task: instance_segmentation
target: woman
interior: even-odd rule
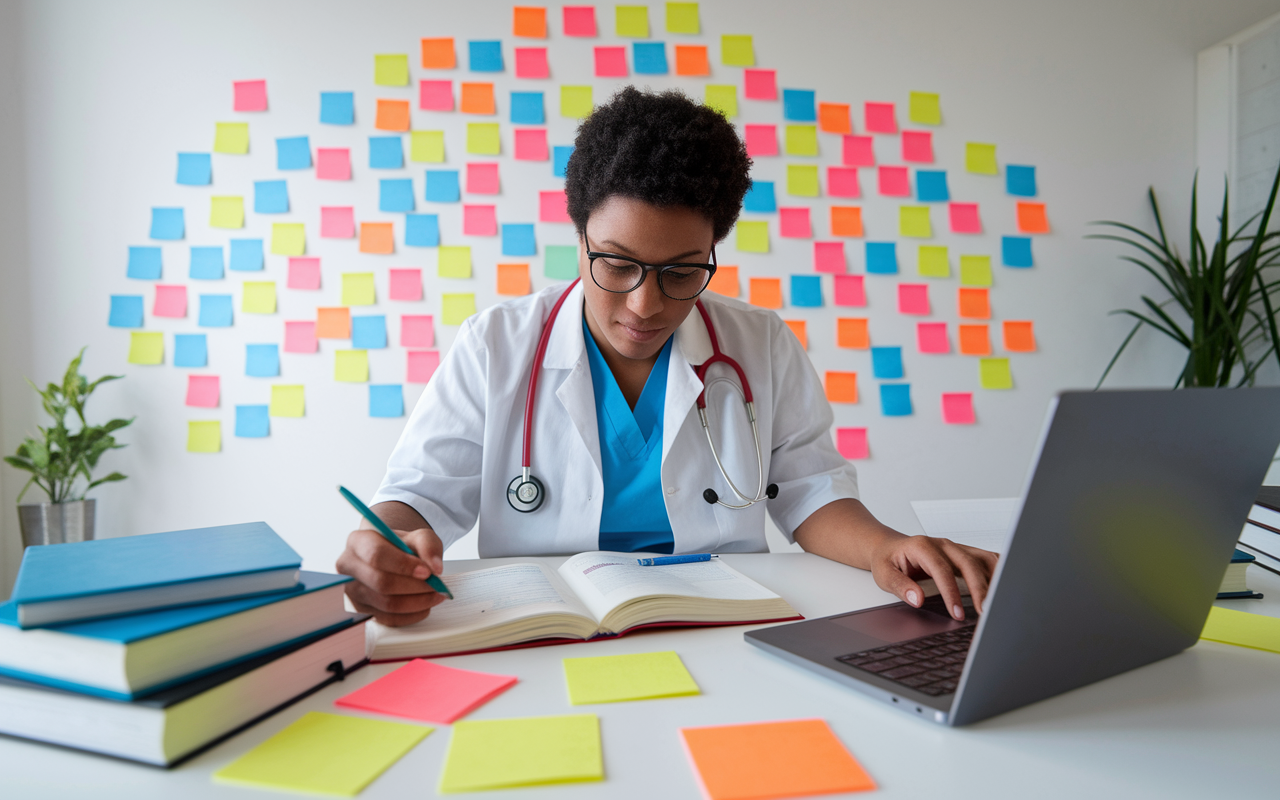
[[[478,523],[481,556],[542,555],[599,550],[674,552],[765,552],[764,515],[766,507],[783,534],[813,553],[872,572],[878,585],[916,607],[924,600],[917,578],[932,576],[956,619],[965,616],[955,576],[963,576],[980,611],[996,555],[941,539],[905,536],[879,523],[857,499],[856,473],[831,443],[832,413],[807,355],[776,314],[704,291],[715,267],[715,245],[731,231],[750,183],[750,159],[730,122],[676,92],[653,94],[626,87],[581,125],[567,169],[568,210],[579,235],[580,281],[489,308],[468,320],[418,403],[393,454],[373,508],[421,557],[405,555],[367,528],[352,532],[336,567],[357,580],[346,587],[353,605],[388,625],[412,624],[442,600],[423,580],[442,569],[442,551]],[[714,355],[713,337],[723,353],[739,361],[753,395],[759,449],[731,367],[716,363],[705,374],[707,422],[723,471],[707,440],[696,403],[705,386],[693,370]],[[521,470],[527,386],[535,377],[529,471]],[[534,362],[545,330],[545,356]]]

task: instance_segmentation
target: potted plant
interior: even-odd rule
[[[85,498],[86,492],[102,484],[123,480],[127,477],[116,471],[95,480],[92,474],[105,451],[125,446],[116,442],[112,433],[131,424],[133,419],[114,419],[103,425],[89,425],[83,412],[87,399],[100,384],[123,377],[108,375],[91,382],[78,371],[84,352],[83,348],[70,363],[60,385],[51,383],[42,391],[29,380],[29,384],[41,397],[44,410],[53,420],[53,425],[39,428],[40,437],[27,437],[12,456],[5,456],[5,462],[32,475],[18,496],[18,502],[34,484],[47,495],[48,503],[19,504],[20,525],[25,546],[89,540],[93,538],[95,500]],[[72,432],[67,425],[68,412],[74,412],[78,430]]]

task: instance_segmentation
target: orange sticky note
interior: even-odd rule
[[[825,375],[825,388],[826,396],[829,402],[858,403],[857,373],[844,371],[827,371]]]
[[[725,296],[734,297],[740,296],[739,281],[739,268],[735,266],[719,265],[709,283],[707,289]]]
[[[349,307],[323,307],[317,308],[317,318],[315,328],[315,338],[346,339],[351,339],[351,317]]]
[[[707,46],[689,45],[675,45],[676,74],[683,76],[705,76],[710,74],[708,51]]]
[[[494,115],[496,111],[493,83],[480,83],[462,82],[461,88],[460,112],[482,115]]]
[[[750,278],[749,283],[749,304],[772,309],[778,309],[783,307],[783,302],[780,278]]]
[[[1023,233],[1048,233],[1050,230],[1044,203],[1017,202],[1017,221],[1019,231]]]
[[[455,69],[456,61],[454,46],[454,41],[452,37],[444,37],[442,38],[422,38],[421,45],[422,67],[428,69]]]
[[[528,263],[513,263],[503,264],[499,263],[497,267],[497,293],[501,295],[523,296],[529,294],[531,290],[529,267]]]
[[[870,348],[868,318],[837,318],[837,347],[856,349],[866,349]]]
[[[852,134],[850,104],[845,104],[820,102],[818,105],[819,127],[821,131],[840,134]]]
[[[831,206],[830,213],[831,232],[833,236],[862,237],[864,234],[861,207]]]
[[[1004,350],[1011,352],[1032,352],[1036,351],[1036,345],[1032,321],[1003,321]]]
[[[805,320],[786,320],[785,322],[792,332],[800,342],[803,348],[807,350],[807,326]]]
[[[991,354],[991,347],[989,335],[989,326],[985,324],[959,324],[958,328],[959,338],[959,349],[961,354],[984,356]]]
[[[516,6],[513,10],[513,34],[518,37],[535,38],[547,38],[546,17],[546,7],[528,7]]]
[[[393,223],[387,222],[361,222],[360,227],[360,252],[375,254],[390,254],[394,252],[394,242]]]
[[[408,100],[400,100],[378,99],[375,124],[375,128],[382,130],[405,132],[410,130],[410,105]]]
[[[958,300],[959,316],[963,318],[984,319],[989,319],[991,315],[989,299],[989,292],[988,288],[961,287],[958,291]]]

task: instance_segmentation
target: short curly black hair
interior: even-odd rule
[[[738,217],[744,196],[751,186],[750,172],[751,160],[733,125],[717,111],[695,102],[679,91],[651,92],[625,86],[609,102],[595,109],[580,125],[566,170],[567,211],[580,234],[584,233],[589,215],[610,197],[618,195],[636,199],[661,207],[684,206],[700,213],[712,222],[716,242],[725,238]]]

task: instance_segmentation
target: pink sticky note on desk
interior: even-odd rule
[[[495,697],[516,683],[518,678],[453,668],[422,659],[415,659],[385,676],[335,701],[336,706],[417,720],[445,724],[452,723]]]
[[[291,353],[317,353],[318,345],[315,329],[317,324],[313,321],[286,321],[285,329],[284,351]]]
[[[543,47],[514,47],[516,64],[515,71],[517,78],[532,79],[544,79],[549,78],[549,68],[547,56],[547,48]]]
[[[317,148],[316,167],[317,178],[327,180],[351,180],[351,170],[349,152],[349,148]]]
[[[625,47],[603,46],[594,47],[595,77],[627,77],[626,52]]]
[[[949,353],[951,348],[947,331],[947,324],[943,322],[919,322],[917,326],[917,340],[919,353]]]
[[[776,129],[776,125],[760,124],[748,124],[744,126],[745,132],[745,143],[748,155],[752,157],[761,156],[775,156],[779,153]]]
[[[894,103],[887,103],[867,102],[864,107],[865,113],[865,130],[874,133],[897,133],[897,127],[894,107]]]
[[[942,410],[944,422],[948,424],[973,424],[977,421],[972,402],[972,393],[942,393]]]
[[[187,406],[210,408],[216,408],[219,403],[219,376],[189,375],[187,392],[185,401]]]
[[[855,198],[860,196],[860,188],[857,168],[850,167],[828,166],[828,194],[833,197],[840,197]]]
[[[908,170],[905,166],[880,166],[878,170],[878,181],[880,194],[886,196],[900,196],[907,197],[911,195]]]
[[[812,232],[810,216],[810,209],[806,207],[784,207],[779,209],[780,221],[780,236],[788,238],[812,238]]]
[[[873,140],[872,136],[854,135],[843,135],[842,140],[842,163],[846,166],[855,167],[872,166],[876,163],[873,146]]]
[[[421,269],[413,268],[405,268],[401,269],[393,268],[389,270],[389,296],[391,300],[400,301],[420,301],[423,295]]]
[[[869,457],[869,451],[867,435],[867,428],[837,428],[837,448],[841,455],[847,459],[865,459]]]
[[[927,315],[931,313],[927,284],[911,284],[903,283],[898,285],[898,303],[899,313],[915,315]]]
[[[355,238],[355,227],[353,207],[349,206],[343,207],[337,207],[321,206],[321,226],[320,237],[325,238]]]
[[[902,157],[905,162],[932,163],[934,159],[932,141],[932,133],[928,131],[902,131]]]
[[[466,192],[480,194],[499,194],[499,182],[498,163],[467,163],[466,168]]]
[[[480,236],[497,236],[496,205],[478,205],[464,204],[463,209],[463,235]]]
[[[434,345],[433,320],[432,315],[401,315],[400,345],[404,347],[429,348]]]
[[[847,269],[844,246],[844,242],[839,241],[835,242],[814,242],[814,259],[815,271],[820,273],[839,274],[845,273]]]
[[[267,111],[266,80],[234,81],[234,100],[233,111],[250,112]]]
[[[407,383],[428,383],[433,374],[439,365],[440,357],[439,352],[435,350],[412,350],[407,352]]]
[[[316,257],[290,257],[288,267],[287,288],[302,290],[319,290],[321,286],[320,258]]]
[[[979,212],[978,203],[963,203],[951,202],[949,206],[950,227],[952,232],[959,233],[982,233],[982,228]]]
[[[452,111],[454,107],[454,101],[452,81],[448,80],[424,80],[420,81],[419,104],[420,110],[439,111]]]
[[[744,69],[744,95],[746,99],[765,100],[777,100],[776,71],[769,69]]]
[[[515,129],[515,160],[544,161],[549,160],[549,150],[546,129],[541,128]]]
[[[864,277],[860,275],[834,275],[834,302],[836,306],[859,307],[865,307],[867,303],[865,291]]]
[[[157,285],[153,309],[153,316],[160,317],[182,318],[186,316],[187,310],[187,293],[185,285]]]
[[[539,222],[571,222],[567,210],[567,199],[565,190],[539,191]]]

